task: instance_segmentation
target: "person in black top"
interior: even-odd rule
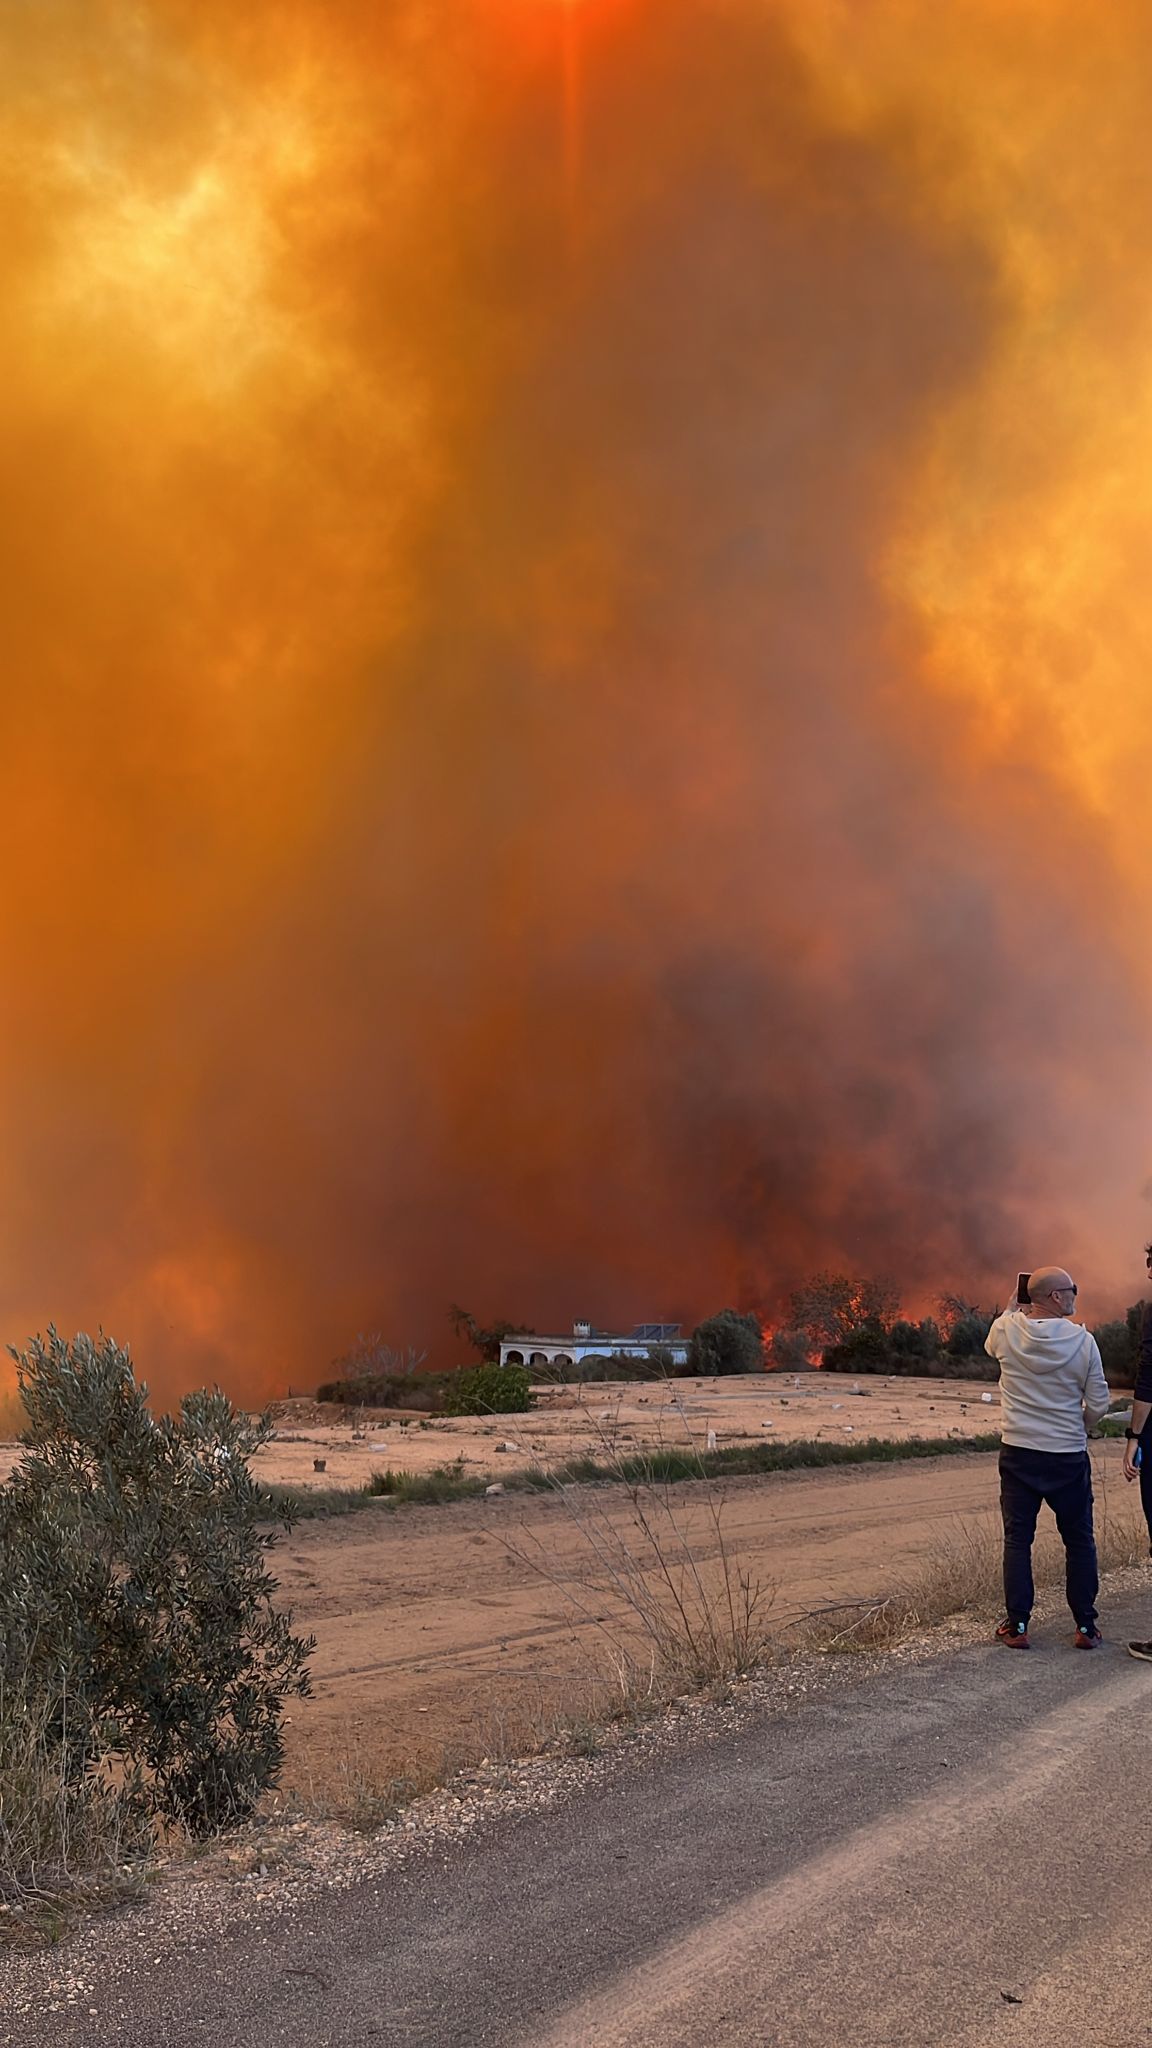
[[[1152,1417],[1152,1301],[1146,1301],[1143,1306],[1139,1337],[1138,1361],[1130,1425],[1126,1431],[1124,1470],[1126,1481],[1139,1478],[1142,1507],[1150,1536],[1152,1540],[1152,1429],[1149,1425]],[[1152,1642],[1129,1642],[1128,1647],[1131,1656],[1152,1662]],[[1152,1282],[1152,1242],[1145,1247],[1148,1276]]]

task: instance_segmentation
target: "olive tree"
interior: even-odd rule
[[[51,1329],[15,1357],[25,1417],[22,1458],[0,1493],[0,1684],[38,1703],[64,1772],[76,1776],[111,1758],[148,1811],[202,1836],[247,1816],[281,1769],[283,1703],[310,1691],[307,1662],[313,1644],[291,1633],[291,1617],[274,1606],[276,1582],[269,1569],[271,1502],[251,1475],[248,1459],[270,1435],[270,1423],[239,1414],[221,1391],[190,1393],[176,1415],[154,1416],[126,1351],[107,1337],[64,1339]]]

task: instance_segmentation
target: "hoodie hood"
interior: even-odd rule
[[[1091,1428],[1107,1411],[1109,1396],[1095,1339],[1084,1325],[1067,1318],[1033,1318],[1021,1310],[1010,1310],[996,1319],[989,1332],[985,1350],[999,1361],[1003,1443],[1047,1452],[1082,1453],[1086,1442],[1086,1425]]]
[[[1068,1365],[1083,1354],[1086,1344],[1092,1341],[1085,1326],[1068,1318],[1032,1318],[1022,1311],[1009,1311],[998,1320],[1003,1333],[1002,1345],[997,1354],[1003,1360],[1008,1356],[1021,1366],[1042,1373]]]

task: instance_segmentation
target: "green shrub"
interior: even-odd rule
[[[774,1332],[767,1348],[767,1361],[770,1369],[782,1369],[792,1371],[804,1371],[810,1368],[812,1346],[807,1332],[793,1328],[782,1328]]]
[[[445,1414],[460,1416],[527,1412],[533,1404],[529,1374],[525,1367],[484,1363],[453,1375],[445,1393]]]
[[[485,1477],[468,1476],[461,1457],[451,1463],[434,1468],[424,1473],[414,1473],[388,1468],[373,1473],[367,1485],[367,1493],[374,1498],[385,1498],[399,1504],[441,1503],[452,1500],[475,1497],[484,1494],[488,1482]]]
[[[991,1313],[974,1308],[955,1318],[948,1336],[946,1344],[947,1353],[953,1357],[969,1357],[983,1354],[985,1341],[994,1319]]]
[[[878,1318],[870,1317],[861,1322],[844,1340],[826,1348],[821,1356],[824,1369],[846,1372],[887,1372],[892,1353],[888,1335]]]
[[[899,1356],[933,1362],[938,1358],[941,1348],[941,1336],[938,1324],[930,1317],[918,1322],[898,1318],[893,1324],[888,1336],[892,1352]]]
[[[762,1333],[756,1316],[726,1309],[698,1324],[690,1340],[688,1370],[696,1376],[755,1373],[762,1370],[764,1365]]]
[[[1135,1381],[1138,1359],[1139,1337],[1139,1319],[1143,1304],[1137,1304],[1124,1319],[1117,1319],[1097,1327],[1093,1332],[1100,1350],[1105,1377],[1111,1385],[1132,1386]]]
[[[140,1807],[201,1836],[247,1816],[281,1770],[283,1702],[308,1693],[308,1643],[295,1636],[271,1599],[276,1586],[264,1559],[274,1536],[258,1526],[269,1504],[249,1471],[248,1458],[270,1435],[270,1424],[240,1417],[220,1392],[189,1394],[176,1417],[154,1418],[126,1353],[110,1340],[79,1336],[69,1345],[52,1330],[16,1357],[26,1418],[23,1457],[0,1493],[0,1686],[37,1704],[61,1777],[74,1784],[111,1758]]]

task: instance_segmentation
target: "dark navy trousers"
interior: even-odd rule
[[[1047,1504],[1052,1510],[1066,1551],[1066,1589],[1068,1604],[1078,1626],[1092,1628],[1095,1624],[1099,1579],[1093,1525],[1093,1499],[1089,1453],[1055,1453],[1004,1444],[1000,1453],[1001,1510],[1004,1528],[1004,1590],[1008,1621],[1027,1625],[1035,1599],[1031,1555],[1040,1507]]]

